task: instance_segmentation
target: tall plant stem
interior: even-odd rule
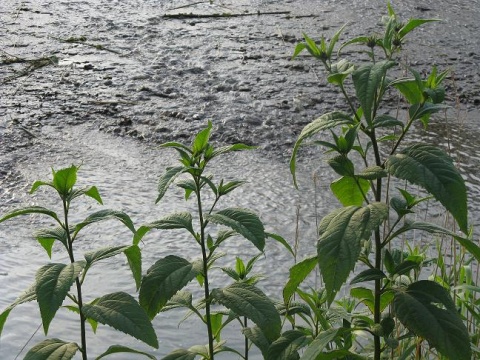
[[[202,253],[203,268],[204,278],[204,287],[205,309],[206,322],[208,335],[208,341],[210,357],[210,360],[214,360],[214,340],[211,321],[210,302],[209,280],[208,277],[208,259],[206,246],[205,231],[205,225],[202,207],[201,194],[201,188],[200,181],[199,177],[195,177],[197,202],[198,210],[199,214],[200,228],[200,242]]]
[[[248,360],[249,350],[249,341],[247,337],[245,335],[244,340],[244,360]],[[244,328],[247,328],[248,324],[248,318],[246,317],[244,317]]]
[[[81,283],[78,276],[75,281],[77,290],[77,303],[79,311],[80,321],[81,342],[81,346],[82,360],[88,360],[87,354],[86,333],[86,329],[85,325],[86,319],[83,313],[83,307],[82,292]],[[69,205],[67,201],[63,199],[64,219],[65,226],[65,230],[67,235],[68,247],[67,249],[71,263],[75,263],[75,259],[73,251],[73,240],[70,233],[69,228],[68,215],[69,209]]]
[[[379,324],[381,320],[380,301],[381,303],[381,280],[376,278],[375,282],[374,305],[374,323]],[[379,229],[377,229],[374,234],[375,240],[375,268],[381,271],[382,263],[382,242]],[[381,158],[375,133],[375,129],[373,129],[370,135],[375,156],[376,165],[381,167]],[[374,360],[380,360],[381,350],[380,336],[374,334]],[[378,178],[376,186],[375,199],[379,203],[382,198],[382,179]]]

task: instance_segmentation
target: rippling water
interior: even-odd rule
[[[78,126],[74,134],[60,129],[53,129],[34,147],[35,157],[22,171],[30,183],[37,179],[49,179],[50,165],[57,169],[70,164],[84,162],[79,172],[79,185],[98,185],[106,207],[127,212],[137,225],[158,219],[173,211],[192,210],[193,202],[185,203],[182,193],[173,187],[158,206],[154,204],[157,179],[166,166],[174,164],[174,155],[170,150],[145,147],[132,140],[116,138]],[[245,179],[249,182],[233,193],[221,207],[231,206],[250,207],[259,213],[268,231],[279,233],[292,243],[295,234],[297,207],[300,212],[299,224],[301,253],[314,251],[315,207],[312,199],[316,196],[312,188],[311,171],[300,166],[299,173],[303,191],[298,193],[293,187],[287,164],[266,158],[255,152],[229,154],[210,171],[227,179]],[[38,218],[23,217],[0,227],[0,308],[3,308],[32,283],[36,269],[49,260],[30,234],[41,225]],[[128,272],[128,266],[123,258],[117,257],[101,264],[90,273],[85,284],[85,296],[88,301],[105,293],[121,290],[134,292],[133,282]],[[143,245],[144,266],[145,270],[159,258],[172,253],[191,259],[200,255],[196,244],[180,231],[153,231],[145,237]],[[201,325],[188,319],[177,331],[177,323],[184,314],[173,312],[159,315],[154,321],[162,345],[156,354],[166,354],[174,348],[203,342]],[[254,271],[265,274],[266,278],[259,285],[270,295],[280,298],[282,286],[286,280],[288,269],[293,263],[291,256],[279,244],[271,242],[267,245],[264,257],[258,261]],[[30,304],[19,307],[12,312],[6,326],[0,344],[5,353],[16,354],[39,324],[36,307]],[[88,228],[77,244],[79,253],[108,245],[128,244],[132,237],[114,221],[101,224],[99,232]],[[219,263],[233,267],[235,255],[245,259],[257,253],[243,238],[224,243],[221,250],[227,254]],[[60,317],[52,323],[50,336],[60,336],[66,333],[76,336],[76,318],[60,309]],[[96,354],[105,348],[105,342],[119,338],[107,328],[100,326],[97,336],[88,341]],[[71,215],[78,221],[97,208],[92,201],[81,201]],[[40,191],[32,198],[21,195],[17,203],[50,204],[49,193]],[[222,287],[228,280],[218,271],[212,278],[213,287]],[[317,204],[320,209],[326,209],[332,200],[327,194],[320,194]],[[241,347],[239,332],[229,331],[230,341]],[[52,261],[64,261],[62,251],[55,249]],[[188,341],[181,341],[193,328],[196,335],[189,335]],[[31,344],[43,338],[40,330]],[[55,142],[55,137],[62,138],[62,146]],[[120,340],[138,346],[133,340]]]

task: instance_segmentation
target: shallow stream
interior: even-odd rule
[[[294,190],[288,168],[288,159],[295,139],[303,127],[315,117],[342,104],[336,93],[330,91],[317,65],[307,56],[293,62],[289,59],[304,30],[313,37],[332,33],[345,22],[350,21],[346,36],[378,30],[378,19],[385,11],[385,1],[271,1],[267,0],[207,2],[173,11],[168,9],[189,3],[166,1],[27,1],[3,0],[0,5],[0,56],[5,59],[13,55],[31,59],[55,54],[59,61],[57,66],[44,66],[25,76],[12,79],[24,69],[23,64],[0,65],[0,213],[25,204],[51,204],[48,194],[41,191],[33,197],[26,193],[34,180],[50,178],[50,167],[59,168],[73,163],[82,165],[79,175],[81,184],[99,186],[106,207],[126,211],[137,225],[154,220],[173,211],[192,209],[179,191],[170,191],[160,205],[155,205],[157,179],[166,167],[174,164],[176,155],[172,152],[155,148],[158,143],[174,140],[187,141],[212,118],[215,130],[214,141],[219,144],[242,142],[261,146],[259,150],[231,155],[211,169],[212,173],[230,179],[244,179],[249,182],[232,194],[225,206],[233,205],[252,208],[259,213],[268,230],[280,234],[292,243],[298,231],[300,257],[315,251],[315,221],[337,204],[326,190],[334,175],[321,163],[321,155],[303,156],[298,168],[302,192]],[[448,82],[449,102],[453,108],[447,119],[437,118],[426,131],[418,127],[415,139],[436,143],[452,153],[467,182],[469,191],[471,224],[478,227],[480,220],[480,158],[478,126],[480,39],[473,35],[480,31],[480,7],[477,1],[402,1],[394,6],[403,17],[444,18],[441,24],[430,24],[406,45],[406,54],[418,70],[426,72],[434,62],[441,68],[452,67],[455,75]],[[0,226],[0,309],[4,309],[22,291],[30,285],[36,270],[49,259],[30,234],[41,225],[38,219],[22,218]],[[184,313],[165,313],[154,320],[161,346],[154,354],[159,358],[173,349],[205,342],[199,324],[189,319],[176,328]],[[26,304],[12,312],[0,340],[1,359],[13,360],[40,324],[35,304]],[[150,232],[144,243],[144,271],[157,259],[168,254],[178,254],[190,259],[198,256],[198,249],[179,232]],[[259,285],[270,295],[279,297],[293,259],[276,243],[270,243],[254,270],[267,276]],[[119,257],[100,266],[87,283],[86,292],[90,298],[111,291],[135,291],[125,260]],[[79,251],[114,244],[128,244],[132,239],[114,221],[101,226],[102,236],[88,231]],[[114,342],[142,348],[141,344],[101,326],[96,335],[88,339],[95,355]],[[162,15],[176,11],[202,13],[226,12],[243,13],[290,11],[292,16],[281,14],[220,18],[166,19]],[[76,328],[66,311],[60,311],[49,336],[76,338]],[[222,261],[232,267],[235,256],[247,257],[256,254],[246,242],[240,240],[223,248],[227,255]],[[78,207],[77,220],[97,208],[92,202],[82,202]],[[237,329],[227,333],[228,345],[240,348],[241,340]],[[445,212],[440,207],[431,209],[434,217],[442,221]],[[212,280],[221,286],[227,280],[220,274]],[[40,329],[28,347],[44,338]],[[87,39],[84,43],[67,42],[83,36]],[[53,261],[62,261],[60,253],[55,251]],[[314,173],[317,180],[316,191],[312,180]]]

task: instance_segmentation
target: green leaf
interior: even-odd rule
[[[388,173],[382,167],[378,166],[373,166],[366,168],[361,172],[357,174],[355,174],[356,177],[367,180],[374,180],[388,176]]]
[[[465,184],[463,178],[455,167],[451,158],[442,150],[431,145],[420,144],[416,144],[405,149],[399,153],[389,157],[386,163],[386,169],[392,175],[423,187],[439,201],[451,213],[458,223],[460,228],[464,233],[468,233],[467,197]]]
[[[108,247],[104,248],[94,251],[85,253],[84,255],[86,262],[86,264],[85,269],[89,269],[93,264],[97,262],[117,255],[123,252],[129,247],[127,246],[117,246],[113,247]]]
[[[302,42],[303,43],[298,43],[295,48],[294,51],[293,56],[292,54],[291,60],[292,60],[296,57],[306,48],[306,44]]]
[[[248,209],[234,208],[229,208],[210,214],[205,217],[206,220],[211,222],[229,227],[247,239],[261,251],[264,249],[266,236],[263,224],[257,215]]]
[[[32,194],[41,186],[48,186],[53,187],[53,184],[51,183],[38,180],[39,181],[35,181],[30,190],[29,193]]]
[[[49,326],[57,311],[62,304],[69,290],[85,266],[85,262],[77,262],[66,265],[66,264],[53,263],[42,266],[37,272],[36,277],[36,287],[35,289],[40,310],[45,334],[47,334]]]
[[[329,304],[331,304],[337,292],[346,280],[348,276],[353,269],[357,261],[361,251],[363,241],[369,239],[372,231],[376,229],[388,216],[388,208],[386,204],[382,203],[372,203],[365,207],[361,207],[351,206],[335,210],[321,220],[319,231],[320,236],[317,247],[320,270],[325,284]]]
[[[396,65],[394,61],[383,61],[374,64],[362,66],[353,72],[352,76],[357,96],[363,110],[365,119],[369,127],[373,127],[373,121],[374,111],[383,93],[384,78],[388,69]]]
[[[427,340],[431,346],[436,348],[439,352],[450,359],[461,360],[467,360],[471,359],[471,352],[469,334],[462,320],[456,310],[455,305],[447,290],[440,285],[432,281],[423,280],[411,284],[404,290],[398,290],[396,292],[393,304],[393,310],[400,321],[411,331]]]
[[[271,343],[265,336],[265,335],[262,331],[258,326],[256,326],[252,328],[244,328],[242,331],[245,337],[258,347],[262,353],[264,359],[267,359],[269,347]]]
[[[426,23],[432,22],[441,21],[440,19],[409,19],[407,23],[398,31],[398,35],[402,38],[404,37],[410,32],[416,28]]]
[[[352,177],[345,176],[335,180],[331,183],[330,187],[333,193],[343,206],[347,206],[354,205],[360,206],[364,203],[365,199],[364,197],[367,193],[370,188],[370,184],[368,181],[361,178],[356,179]]]
[[[270,346],[266,360],[295,360],[299,359],[299,355],[297,350],[308,345],[310,341],[304,333],[298,330],[289,330],[285,332],[276,340]]]
[[[196,358],[197,354],[186,349],[178,349],[173,351],[166,356],[161,359],[162,360],[193,360]]]
[[[59,339],[48,339],[39,343],[32,348],[30,350],[25,356],[24,360],[68,360],[72,359],[79,348],[76,343],[68,343],[63,341]]]
[[[192,223],[192,215],[187,212],[180,212],[176,213],[170,214],[163,218],[159,220],[146,225],[147,227],[151,228],[167,230],[178,229],[184,229],[188,230],[191,234],[195,234]]]
[[[419,104],[424,102],[423,90],[424,86],[423,82],[419,82],[415,79],[409,78],[402,78],[394,81],[389,84],[395,87],[405,98],[409,104]]]
[[[363,271],[357,275],[351,280],[350,284],[352,285],[358,283],[367,281],[380,280],[387,277],[386,276],[381,270],[380,270],[376,268],[370,268]]]
[[[354,174],[354,166],[351,160],[346,157],[348,156],[342,155],[338,155],[334,157],[329,159],[328,158],[328,163],[336,173],[342,176],[353,176]]]
[[[66,197],[70,192],[75,184],[77,179],[77,171],[79,168],[73,165],[71,167],[62,169],[57,171],[52,169],[53,177],[53,185],[54,187],[62,197]]]
[[[348,24],[349,23],[345,23],[340,29],[336,31],[336,32],[332,37],[330,41],[329,46],[326,52],[327,53],[327,57],[330,59],[334,49],[335,45],[338,41],[339,37],[345,28]]]
[[[349,124],[354,124],[353,119],[347,114],[338,111],[334,111],[323,115],[304,127],[297,140],[294,147],[290,162],[290,169],[293,176],[294,184],[298,188],[295,174],[296,168],[296,155],[300,146],[305,139],[307,139],[320,132],[340,125]]]
[[[292,266],[289,270],[289,277],[288,281],[283,290],[283,298],[285,304],[289,303],[291,298],[296,291],[298,287],[303,281],[315,268],[317,264],[317,257],[309,257]]]
[[[404,123],[396,118],[392,116],[384,114],[376,116],[373,122],[373,128],[391,127],[396,126],[404,127]]]
[[[205,148],[207,146],[211,131],[212,127],[212,123],[213,122],[209,121],[208,122],[207,128],[204,129],[199,132],[196,136],[194,140],[192,145],[192,149],[193,155],[195,155],[201,153]]]
[[[123,251],[125,254],[136,285],[136,290],[138,291],[140,287],[141,283],[142,275],[142,260],[141,251],[138,245],[133,245]]]
[[[1,336],[5,323],[11,311],[17,306],[21,304],[35,300],[36,300],[35,285],[33,285],[22,294],[10,305],[1,313],[0,314],[0,336]]]
[[[214,289],[211,296],[228,308],[235,312],[238,316],[245,316],[254,322],[271,342],[280,336],[281,328],[281,321],[280,316],[273,303],[263,292],[254,286],[245,283],[237,282],[222,289]]]
[[[125,213],[121,211],[112,210],[108,209],[104,209],[96,212],[90,215],[82,222],[76,225],[75,229],[75,233],[77,233],[83,228],[91,224],[102,221],[107,220],[114,219],[118,220],[124,224],[128,229],[135,233],[135,228],[133,223],[129,216]]]
[[[49,257],[51,258],[51,252],[55,241],[59,241],[66,247],[68,246],[67,233],[62,225],[57,227],[38,230],[34,235],[37,240],[41,245],[47,252]]]
[[[84,304],[83,308],[83,312],[85,316],[103,324],[108,325],[137,339],[155,348],[158,348],[158,341],[152,325],[146,313],[132,296],[124,292],[115,292],[117,293],[108,294],[94,301],[93,304]]]
[[[271,238],[283,245],[293,256],[295,256],[294,252],[292,248],[288,242],[281,236],[277,234],[271,233],[266,232],[265,235],[266,233],[267,238]]]
[[[60,223],[60,221],[56,213],[55,212],[43,207],[37,206],[30,206],[32,207],[27,207],[20,209],[14,210],[6,214],[1,218],[0,219],[0,223],[5,221],[11,218],[22,215],[41,214],[48,215],[59,223]]]
[[[176,178],[178,176],[182,173],[183,173],[188,170],[182,166],[178,166],[180,167],[173,167],[167,168],[166,172],[160,177],[158,185],[158,195],[156,200],[155,203],[157,203],[162,199],[166,192],[168,188],[171,184]]]
[[[225,153],[237,151],[249,150],[253,150],[257,148],[256,146],[249,146],[244,144],[238,143],[239,144],[235,144],[222,147],[219,148],[214,150],[211,156],[212,158]]]
[[[447,106],[449,105],[441,104],[435,104],[427,102],[420,104],[413,104],[409,109],[409,117],[413,120],[417,119],[421,119],[426,116],[428,116],[434,113],[445,110],[451,107]]]
[[[106,351],[96,358],[96,360],[100,360],[100,359],[112,354],[121,353],[130,353],[143,355],[153,360],[154,360],[158,359],[156,357],[145,352],[140,351],[133,349],[120,345],[112,345]]]
[[[405,232],[412,230],[419,230],[426,231],[430,233],[436,233],[451,236],[463,246],[474,256],[477,261],[480,261],[480,247],[473,242],[469,239],[459,236],[455,233],[449,230],[437,225],[429,223],[417,222],[406,222],[404,226],[403,226],[390,236],[390,238],[394,238]]]
[[[147,272],[142,281],[139,296],[140,305],[145,309],[150,319],[154,318],[158,312],[160,312],[170,298],[198,275],[201,273],[201,265],[198,263],[192,263],[182,258],[172,255],[170,255],[157,261]]]
[[[331,65],[330,73],[327,78],[328,82],[337,85],[342,85],[344,81],[354,70],[354,64],[344,59],[343,59],[336,63]]]
[[[98,190],[95,186],[92,186],[84,191],[84,194],[92,198],[98,202],[99,204],[103,205],[103,203],[102,199]]]
[[[320,357],[324,350],[331,341],[333,341],[341,336],[341,329],[336,329],[332,328],[325,331],[322,331],[308,347],[303,354],[299,360],[314,360],[321,359]]]

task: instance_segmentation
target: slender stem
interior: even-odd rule
[[[206,245],[205,232],[206,224],[204,220],[201,197],[200,177],[195,176],[197,203],[199,215],[200,227],[200,244],[202,252],[203,269],[204,277],[204,289],[206,321],[208,336],[208,341],[210,357],[209,360],[214,360],[214,339],[212,329],[211,317],[210,304],[210,293],[209,289],[208,268],[208,257]]]
[[[249,341],[247,337],[245,335],[244,337],[244,359],[247,360],[248,360],[249,350]],[[248,324],[248,318],[246,317],[244,317],[244,328],[247,328]]]
[[[376,279],[375,282],[374,305],[374,323],[379,324],[381,320],[381,311],[380,307],[381,297],[381,279]],[[375,242],[375,268],[381,271],[382,265],[382,243],[379,229],[376,229],[374,234]],[[381,158],[375,133],[375,129],[372,129],[370,136],[375,156],[376,165],[381,167]],[[374,360],[380,360],[381,352],[381,340],[378,335],[374,335]],[[382,198],[382,178],[378,178],[375,195],[375,201],[380,202]]]
[[[79,312],[80,319],[81,341],[81,346],[82,360],[88,360],[87,354],[86,333],[85,323],[86,319],[83,313],[83,309],[82,292],[81,283],[78,276],[75,281],[77,290],[77,301]],[[74,263],[75,261],[73,250],[73,240],[70,233],[69,228],[68,216],[69,208],[69,203],[63,198],[64,219],[65,223],[65,229],[67,236],[67,242],[68,246],[67,248],[69,256],[71,263]]]

